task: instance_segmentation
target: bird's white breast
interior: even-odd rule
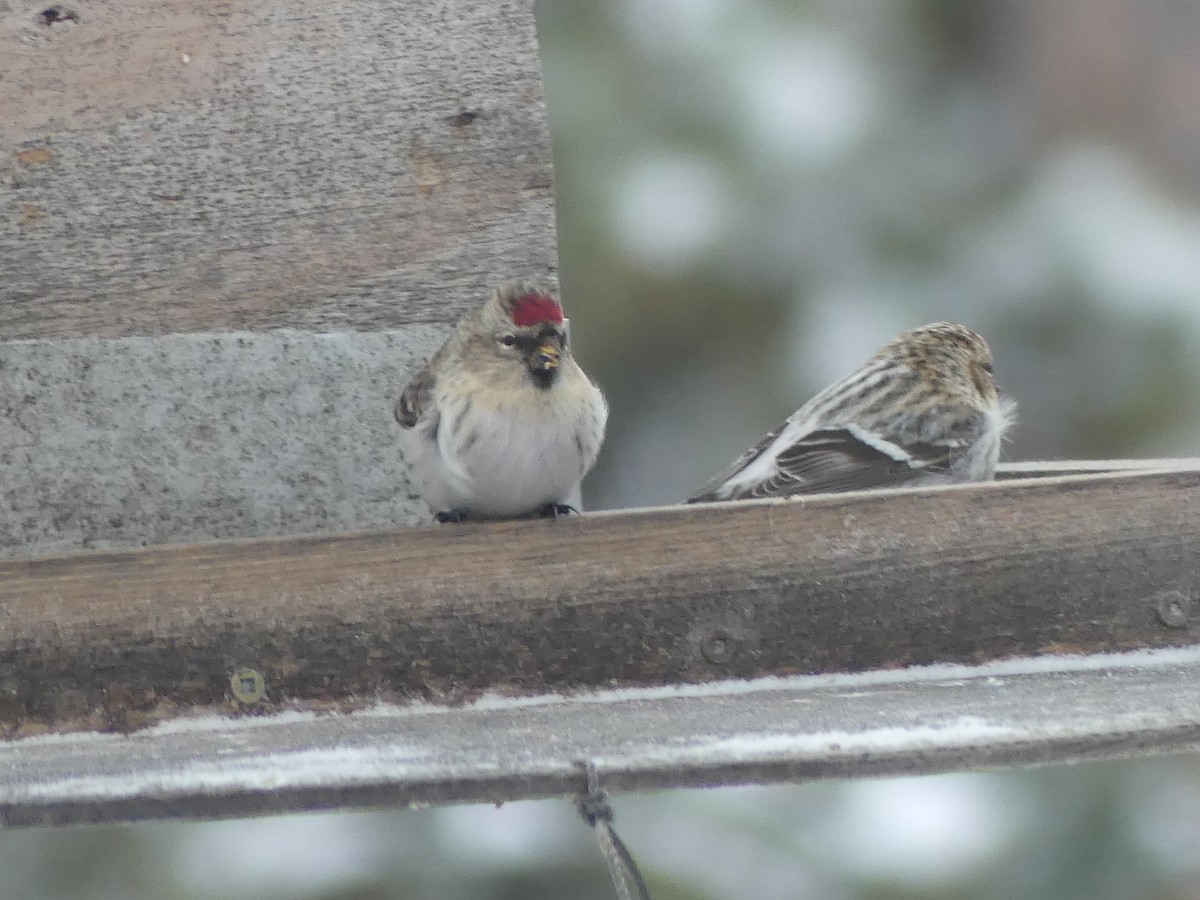
[[[421,443],[413,433],[404,449],[411,465],[413,482],[434,510],[463,510],[476,517],[520,516],[548,503],[578,504],[578,484],[595,460],[603,435],[607,409],[598,389],[578,371],[578,380],[563,378],[550,389],[530,388],[516,392],[479,390],[472,394],[470,403],[458,407],[443,401],[436,443],[427,436]]]

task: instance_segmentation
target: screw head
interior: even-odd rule
[[[1192,598],[1181,591],[1172,590],[1163,592],[1157,599],[1156,608],[1158,616],[1163,625],[1172,628],[1183,628],[1187,626],[1192,610]]]
[[[716,664],[725,663],[732,659],[735,651],[735,641],[732,635],[724,629],[716,629],[703,638],[701,645],[701,653],[708,662]]]
[[[233,695],[240,703],[248,705],[260,702],[265,698],[265,680],[261,673],[251,668],[242,668],[233,673],[230,680],[230,684]]]

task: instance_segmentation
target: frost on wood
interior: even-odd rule
[[[1195,749],[1200,743],[1200,647],[1117,655],[1016,660],[982,666],[939,666],[887,672],[718,682],[702,686],[591,692],[529,700],[491,697],[460,707],[378,705],[354,714],[285,713],[235,721],[213,716],[175,722],[130,735],[54,735],[0,744],[0,811],[11,826],[164,817],[212,817],[288,810],[404,803],[500,801],[579,793],[583,760],[593,761],[610,790],[638,790],[701,785],[765,783],[1083,760]]]

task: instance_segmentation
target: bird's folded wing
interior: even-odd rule
[[[791,418],[765,435],[758,443],[744,452],[722,472],[689,496],[685,502],[692,503],[744,498],[752,495],[737,493],[727,496],[727,491],[722,489],[752,462],[768,450],[791,421]]]
[[[873,489],[898,486],[917,478],[947,471],[960,442],[908,443],[901,445],[854,425],[813,431],[776,457],[776,474],[753,487],[745,497],[763,497]]]
[[[435,379],[432,369],[432,364],[428,364],[407,383],[394,407],[394,415],[398,423],[405,428],[413,428],[423,416],[435,413],[430,404],[430,399]]]
[[[753,465],[761,470],[761,456],[772,452],[781,431],[770,432],[757,446],[746,453],[725,473],[692,496],[688,502],[747,499],[897,487],[918,478],[946,472],[969,438],[958,434],[943,441],[892,440],[852,424],[808,432],[791,444],[777,450],[769,469],[755,478],[747,478]]]

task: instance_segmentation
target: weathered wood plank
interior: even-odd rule
[[[199,709],[351,708],[380,699],[463,701],[484,690],[523,694],[611,685],[653,685],[772,674],[864,670],[935,662],[974,662],[1021,654],[1106,651],[1200,642],[1200,470],[1166,472],[1058,477],[905,492],[833,495],[796,501],[724,504],[593,515],[564,520],[414,528],[401,531],[201,545],[0,563],[0,719],[14,736],[53,729],[127,729]]]
[[[1200,749],[1200,647],[1125,655],[1015,660],[975,667],[938,666],[894,672],[720,682],[692,688],[588,692],[511,702],[492,700],[457,708],[376,706],[351,715],[290,713],[232,720],[214,717],[178,722],[129,735],[80,734],[0,742],[0,820],[11,827],[170,817],[210,818],[322,808],[460,802],[495,802],[577,794],[583,786],[582,761],[594,762],[607,789],[617,791],[881,776],[1125,757]]]
[[[117,548],[210,539],[343,531],[430,521],[426,505],[413,497],[390,409],[402,384],[440,343],[450,326],[412,325],[398,332],[315,334],[292,331],[0,343],[0,557]]]
[[[0,338],[145,335],[293,327],[320,331],[386,330],[409,322],[449,322],[503,277],[530,276],[553,284],[557,269],[550,147],[544,111],[532,0],[389,0],[366,9],[347,0],[229,0],[199,4],[182,0],[125,0],[74,5],[75,19],[47,19],[41,6],[9,4],[0,11]]]
[[[1110,472],[1142,472],[1184,469],[1200,469],[1200,458],[1146,458],[1142,459],[1129,459],[1014,461],[1000,463],[997,469],[997,478],[1004,479],[1059,476],[1066,475],[1096,474]]]

